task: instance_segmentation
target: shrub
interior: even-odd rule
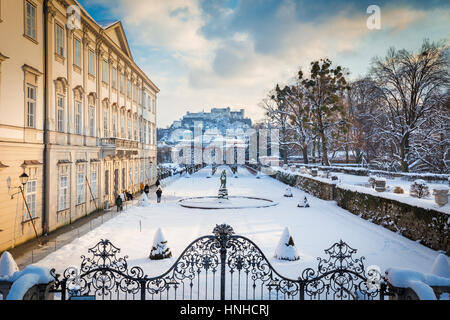
[[[369,184],[371,188],[374,188],[375,186],[375,181],[377,177],[375,176],[369,176],[368,181]]]
[[[428,197],[430,196],[430,192],[429,188],[427,184],[424,180],[420,179],[416,179],[411,185],[410,188],[410,195],[414,197],[421,198]]]
[[[397,194],[402,194],[404,193],[404,189],[402,187],[396,186],[393,192]]]

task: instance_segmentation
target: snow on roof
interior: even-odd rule
[[[10,277],[16,272],[20,270],[19,269],[12,255],[7,251],[6,251],[1,255],[0,260],[0,279]]]

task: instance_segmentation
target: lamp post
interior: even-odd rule
[[[33,227],[36,237],[39,246],[40,244],[41,246],[41,242],[38,235],[34,221],[31,215],[31,214],[24,192],[25,185],[27,184],[29,177],[24,171],[19,177],[21,184],[18,188],[19,189],[24,201],[27,211],[29,218],[33,226]],[[15,194],[14,194],[11,197],[12,199]]]

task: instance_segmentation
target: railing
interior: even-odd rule
[[[80,269],[73,267],[66,269],[62,276],[51,271],[55,279],[54,292],[59,292],[62,300],[75,297],[89,296],[96,299],[120,300],[125,299],[200,299],[205,300],[214,299],[226,300],[271,299],[300,300],[341,299],[384,299],[386,287],[382,281],[380,273],[375,269],[365,270],[363,262],[364,258],[354,258],[355,250],[342,241],[336,243],[324,251],[328,255],[325,259],[318,258],[319,263],[317,269],[306,268],[298,279],[290,279],[281,275],[276,271],[256,244],[246,237],[234,235],[234,230],[228,225],[224,224],[215,226],[212,235],[203,236],[193,241],[183,252],[171,268],[161,276],[151,277],[145,275],[143,269],[137,266],[128,268],[127,257],[116,257],[120,250],[107,240],[103,240],[89,250],[90,257],[83,256]]]
[[[114,138],[101,138],[101,145],[104,146],[114,146],[117,148],[135,149],[139,148],[139,141],[130,140],[126,139]]]

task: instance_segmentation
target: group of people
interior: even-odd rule
[[[123,210],[123,204],[124,202],[129,200],[133,200],[133,196],[132,193],[126,190],[123,190],[123,192],[117,195],[115,202],[117,209],[118,212]],[[159,179],[157,179],[155,184],[157,188],[156,190],[157,202],[157,203],[161,203],[162,190]],[[141,194],[145,192],[148,198],[150,188],[148,184],[145,185],[141,183],[140,186],[140,190]]]

